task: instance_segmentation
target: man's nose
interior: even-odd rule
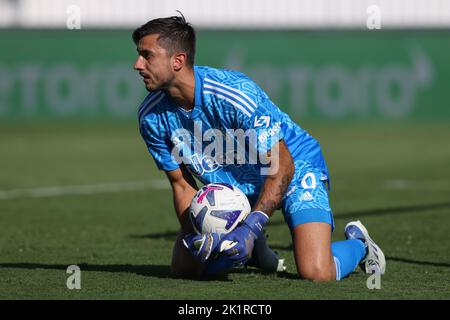
[[[133,68],[138,71],[142,70],[143,68],[142,57],[140,56],[139,55],[135,62]]]

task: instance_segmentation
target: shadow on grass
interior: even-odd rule
[[[166,232],[151,233],[147,234],[135,235],[129,235],[129,238],[138,239],[158,239],[171,240],[175,241],[177,234],[178,236],[178,231],[164,231]]]
[[[162,265],[132,265],[126,264],[104,265],[97,265],[84,263],[76,264],[82,272],[90,271],[97,272],[128,273],[132,273],[143,276],[163,278],[168,279],[175,279],[197,281],[210,281],[233,282],[228,276],[230,274],[248,274],[273,275],[273,273],[268,273],[252,267],[250,268],[237,268],[233,269],[228,272],[205,279],[183,279],[175,277],[170,274],[170,267]],[[69,265],[63,264],[24,263],[0,263],[0,269],[5,268],[22,269],[33,270],[38,269],[57,270],[65,273]],[[276,274],[276,277],[292,279],[299,279],[297,275],[292,273],[285,272]]]
[[[167,279],[175,279],[197,281],[214,281],[229,282],[233,281],[227,276],[230,274],[254,274],[270,276],[292,280],[302,280],[296,273],[286,272],[282,272],[275,274],[262,271],[253,267],[249,268],[236,268],[231,270],[227,273],[208,278],[209,279],[185,279],[177,278],[171,275],[169,266],[157,265],[131,265],[127,264],[107,265],[97,265],[83,263],[77,264],[83,272],[87,271],[121,273],[133,273],[139,275],[150,277],[155,277]],[[29,269],[27,270],[42,269],[59,270],[62,272],[66,272],[68,265],[62,264],[21,263],[0,263],[0,268]],[[387,261],[395,261],[413,264],[450,268],[450,264],[448,263],[431,262],[392,257],[387,257]]]
[[[99,265],[84,263],[77,264],[81,271],[109,272],[128,273],[132,273],[145,276],[150,276],[162,278],[171,278],[170,270],[170,266],[158,265],[135,265],[125,264],[103,265]],[[0,263],[0,268],[7,268],[30,269],[44,269],[61,270],[66,271],[69,265],[61,264],[53,264],[31,263]]]
[[[275,276],[278,278],[283,278],[297,280],[304,280],[299,277],[295,271],[295,265],[294,267],[289,269],[289,271],[282,272],[278,272],[276,273],[263,271],[254,267],[245,268],[235,268],[230,270],[229,273],[232,274],[251,274],[260,275],[271,276]],[[295,273],[288,272],[292,271]]]
[[[99,272],[126,273],[132,273],[143,276],[171,279],[181,279],[174,276],[170,273],[170,267],[167,265],[135,265],[125,264],[103,265],[99,265],[84,263],[76,264],[82,272],[88,271]],[[0,263],[0,268],[29,269],[29,270],[40,269],[60,270],[66,272],[69,265],[63,264],[54,264],[32,263]],[[231,281],[226,274],[223,274],[212,277],[206,280],[223,281]],[[204,279],[186,279],[184,280],[204,281]]]
[[[450,202],[442,202],[440,203],[426,204],[418,205],[404,206],[400,206],[385,208],[381,208],[365,210],[350,212],[338,213],[340,212],[334,214],[334,218],[337,220],[342,219],[358,218],[362,217],[373,216],[385,215],[396,214],[408,213],[424,211],[440,209],[450,208]]]
[[[410,259],[395,257],[387,257],[385,258],[389,261],[394,261],[411,264],[422,265],[437,267],[441,267],[450,268],[450,263],[441,262],[437,262],[423,261]]]

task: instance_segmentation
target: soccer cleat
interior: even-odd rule
[[[386,263],[384,254],[380,248],[371,238],[367,230],[359,220],[357,221],[353,221],[347,224],[345,228],[344,232],[346,239],[358,239],[363,241],[367,249],[366,255],[360,263],[360,265],[366,273],[370,274],[377,273],[384,274],[386,267]]]

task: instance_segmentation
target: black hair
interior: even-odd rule
[[[158,43],[171,55],[177,52],[185,52],[187,56],[187,64],[192,68],[194,64],[196,35],[195,31],[191,24],[187,22],[182,14],[178,11],[182,16],[173,16],[165,18],[159,18],[151,20],[134,30],[132,37],[135,44],[137,45],[142,38],[148,35],[155,34],[159,34]]]

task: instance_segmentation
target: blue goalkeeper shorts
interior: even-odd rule
[[[334,221],[332,211],[329,204],[328,192],[327,188],[329,181],[329,177],[319,169],[312,167],[309,163],[301,161],[295,161],[295,173],[287,191],[283,199],[281,208],[286,222],[291,230],[297,226],[305,223],[316,222],[324,222],[331,225],[332,230],[334,230]]]

